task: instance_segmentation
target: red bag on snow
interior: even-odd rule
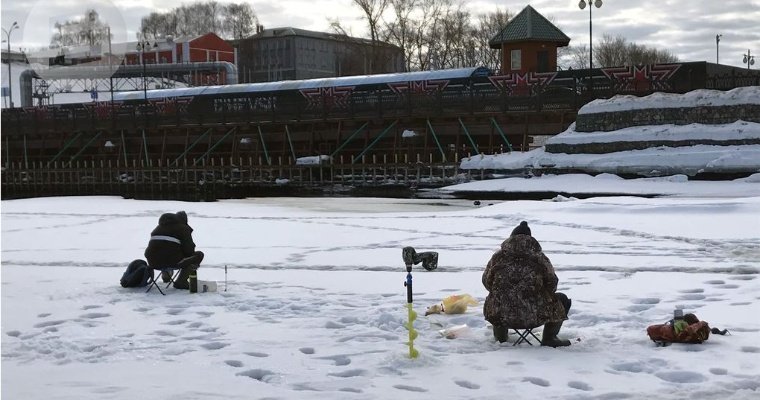
[[[711,331],[707,322],[701,321],[693,314],[685,314],[683,321],[678,321],[674,323],[659,324],[647,326],[647,333],[652,341],[664,343],[701,343],[707,340]]]

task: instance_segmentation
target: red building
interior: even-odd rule
[[[187,63],[202,62],[219,62],[224,61],[236,64],[236,50],[227,42],[214,33],[208,33],[200,36],[175,38],[169,37],[161,39],[148,41],[145,50],[140,52],[137,48],[139,42],[129,42],[124,44],[124,65],[140,65],[143,61],[147,64]],[[214,75],[213,76],[199,77],[195,84],[200,85],[223,83],[227,77]]]
[[[490,48],[502,50],[502,61],[501,70],[503,74],[516,73],[536,73],[553,72],[557,70],[557,48],[567,46],[570,40],[566,35],[533,8],[529,4],[502,28],[500,32],[489,41]]]

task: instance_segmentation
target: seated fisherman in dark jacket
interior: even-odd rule
[[[196,251],[192,236],[193,229],[187,223],[187,214],[183,211],[175,213],[166,213],[160,216],[158,226],[152,231],[150,241],[144,253],[150,267],[156,269],[179,266],[181,271],[173,286],[178,289],[189,289],[188,279],[191,271],[197,269],[203,259],[204,255],[201,251]],[[168,282],[171,277],[166,274],[162,274],[163,282]]]
[[[482,283],[488,291],[483,310],[485,319],[493,325],[493,332],[496,339],[501,342],[506,342],[508,329],[516,328],[521,329],[537,327],[544,324],[541,345],[555,347],[571,345],[568,340],[560,339],[557,336],[571,306],[571,301],[565,294],[556,292],[558,282],[558,278],[551,263],[544,253],[538,241],[532,237],[527,222],[523,221],[501,245],[500,249],[494,253],[487,265],[482,277]]]

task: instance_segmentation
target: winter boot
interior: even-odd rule
[[[493,332],[495,339],[501,343],[503,343],[507,341],[508,335],[508,328],[501,326],[493,325]]]
[[[172,275],[171,271],[162,271],[161,274],[161,278],[164,283],[167,283],[171,281]]]
[[[190,265],[182,269],[178,276],[173,285],[174,288],[178,289],[189,290],[189,284],[188,280],[191,270],[196,270],[198,267],[198,265]]]
[[[557,322],[547,322],[544,326],[541,342],[541,346],[560,347],[568,346],[571,344],[569,340],[559,339],[557,336],[561,328],[563,321]]]

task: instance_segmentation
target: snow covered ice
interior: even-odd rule
[[[414,200],[351,198],[268,198],[196,203],[127,200],[115,197],[65,197],[2,201],[1,331],[3,399],[426,399],[758,399],[760,390],[760,173],[731,181],[690,181],[683,171],[760,170],[758,145],[669,147],[595,155],[550,154],[542,151],[471,157],[462,161],[461,168],[506,170],[547,165],[608,173],[561,175],[476,181],[448,187],[444,191],[498,191],[620,195],[582,200],[562,195],[548,201],[512,201]],[[526,220],[558,273],[559,287],[574,303],[559,335],[572,341],[572,346],[557,349],[508,343],[498,344],[481,312],[486,293],[480,281],[485,264],[515,226]],[[154,290],[120,288],[119,279],[129,262],[142,256],[151,231],[162,212],[187,211],[198,248],[206,254],[197,279],[218,282],[218,292],[193,294],[168,288],[166,297]],[[603,134],[568,131],[550,139],[557,142],[660,139],[677,141],[692,137],[760,138],[760,123],[739,121],[717,126],[649,126]],[[646,326],[668,321],[677,307],[731,333],[727,336],[711,335],[707,343],[656,347],[646,334]],[[418,359],[407,357],[405,269],[400,250],[406,246],[440,253],[438,270],[413,267]],[[756,87],[718,94],[701,91],[676,99],[662,94],[654,97],[657,107],[757,102]],[[424,314],[426,308],[453,294],[471,294],[479,303],[460,315]],[[588,105],[592,111],[638,108],[640,100],[621,97]],[[632,168],[651,178],[625,180],[608,172]],[[454,340],[440,335],[455,328]]]
[[[654,198],[618,197],[555,201],[483,202],[481,206],[462,200],[412,200],[328,198],[227,200],[211,203],[127,200],[114,197],[42,198],[2,201],[2,399],[392,399],[537,399],[681,399],[756,399],[760,394],[760,293],[760,196],[727,186],[693,195],[677,179],[669,185],[679,196]],[[562,291],[573,299],[573,308],[559,336],[573,341],[569,348],[548,348],[495,342],[481,311],[486,292],[480,281],[486,262],[512,229],[525,219],[555,266]],[[150,232],[161,213],[186,209],[198,248],[207,254],[198,279],[218,281],[219,292],[195,294],[169,288],[166,295],[119,287],[119,277],[130,261],[141,257]],[[668,320],[677,306],[732,334],[711,336],[705,344],[657,347],[646,337],[646,326]],[[403,246],[440,253],[437,271],[413,268],[418,359],[407,357],[405,270],[401,256]],[[468,293],[480,301],[463,315],[424,315],[425,308],[452,294]],[[466,323],[467,331],[455,339],[445,339],[438,331]]]

